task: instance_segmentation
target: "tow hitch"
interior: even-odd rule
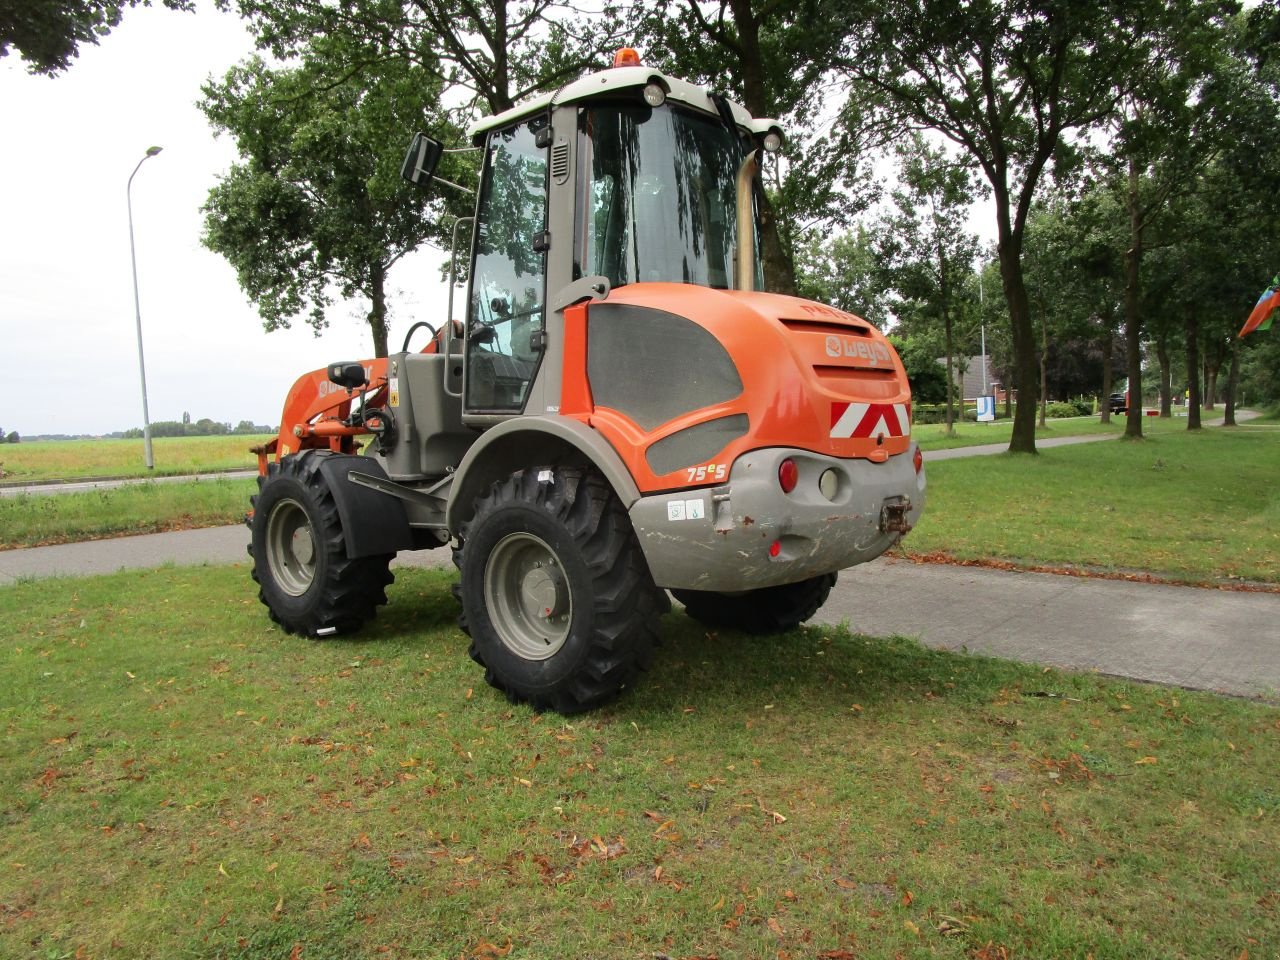
[[[911,525],[908,519],[908,514],[911,508],[911,501],[908,497],[898,496],[886,500],[882,507],[879,524],[882,533],[895,533],[904,535],[911,530]]]

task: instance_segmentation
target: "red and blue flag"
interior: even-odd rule
[[[1270,328],[1272,321],[1272,314],[1280,305],[1280,273],[1272,281],[1269,287],[1263,292],[1238,335],[1242,337],[1255,330],[1266,330]]]

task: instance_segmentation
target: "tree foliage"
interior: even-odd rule
[[[149,6],[149,0],[0,0],[0,59],[16,49],[33,74],[55,75],[68,69],[83,44],[96,44],[121,22],[125,9],[140,5]],[[189,11],[193,9],[193,0],[161,0],[168,9]]]
[[[438,83],[434,88],[467,115],[481,105],[496,115],[537,91],[551,89],[577,77],[588,66],[602,67],[604,53],[616,47],[623,25],[616,8],[607,2],[596,13],[579,13],[570,3],[553,0],[387,0],[219,0],[225,6],[234,6],[255,30],[259,46],[282,60],[304,55],[317,35],[345,38],[345,61],[333,63],[336,70],[351,76],[394,72],[402,64],[428,72]]]
[[[1075,159],[1075,141],[1114,114],[1119,99],[1134,87],[1162,40],[1189,15],[1203,12],[1195,1],[984,0],[976,3],[939,5],[919,0],[866,3],[849,36],[847,54],[840,63],[855,92],[852,101],[881,127],[922,126],[937,131],[958,145],[986,177],[994,203],[999,260],[1015,357],[1018,398],[1010,450],[1035,452],[1036,345],[1023,274],[1022,256],[1027,217],[1050,163],[1065,164]]]
[[[202,107],[215,129],[233,135],[242,158],[208,194],[204,243],[234,265],[241,287],[256,303],[268,331],[286,327],[303,317],[318,333],[327,326],[327,311],[337,294],[344,298],[362,297],[369,301],[368,319],[377,356],[387,355],[387,273],[400,258],[427,240],[445,237],[441,192],[418,192],[400,179],[401,144],[435,112],[441,82],[428,69],[406,64],[356,77],[342,74],[346,51],[339,40],[318,38],[297,67],[271,69],[258,57],[232,69],[222,82],[206,84]],[[445,140],[457,132],[437,113],[428,125]],[[467,177],[448,157],[440,174]]]
[[[971,171],[917,133],[899,145],[896,152],[899,165],[901,186],[892,192],[893,210],[879,220],[875,244],[878,259],[897,298],[894,308],[905,328],[921,324],[939,331],[946,372],[946,428],[949,433],[954,422],[955,394],[956,324],[964,319],[976,291],[972,290],[973,267],[979,253],[979,240],[967,230],[967,220],[975,189]]]

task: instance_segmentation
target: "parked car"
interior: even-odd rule
[[[1116,393],[1110,395],[1108,403],[1110,412],[1114,414],[1117,413],[1127,413],[1127,408],[1126,395],[1123,393]]]

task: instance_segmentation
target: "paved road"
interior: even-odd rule
[[[1280,594],[1256,594],[928,564],[884,558],[845,572],[817,620],[832,623],[847,621],[853,629],[873,636],[899,634],[914,636],[933,647],[974,652],[1155,682],[1280,700]],[[247,528],[234,526],[0,552],[0,585],[27,578],[107,573],[122,569],[166,565],[246,563]],[[402,554],[396,565],[438,566],[450,563],[447,550]]]

